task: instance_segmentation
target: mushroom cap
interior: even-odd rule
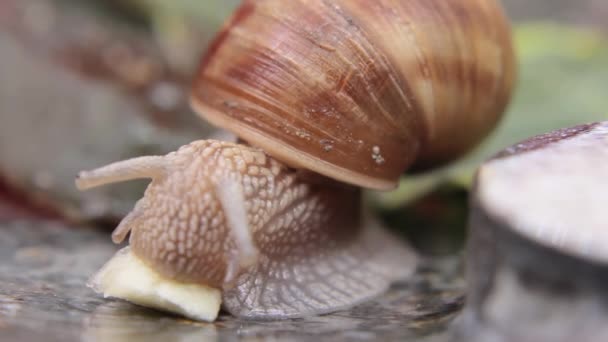
[[[414,1],[386,0],[327,1],[317,0],[245,0],[215,39],[203,58],[192,88],[191,102],[198,114],[213,124],[233,132],[251,144],[262,148],[269,154],[293,167],[304,168],[341,181],[369,188],[384,190],[396,187],[399,176],[412,165],[421,168],[436,166],[457,158],[481,141],[497,123],[509,100],[515,77],[515,65],[509,25],[499,4],[492,0],[455,1],[436,0]]]
[[[562,254],[604,265],[608,265],[608,234],[605,211],[608,195],[608,122],[601,122],[559,130],[529,139],[503,151],[479,168],[476,178],[475,202],[477,208],[490,217],[492,221],[526,240]]]

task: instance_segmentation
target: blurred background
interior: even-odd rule
[[[77,171],[144,154],[164,154],[192,140],[223,135],[192,114],[187,103],[187,89],[201,53],[238,1],[229,0],[0,0],[0,221],[48,218],[78,226],[82,223],[112,228],[142,194],[144,183],[132,182],[84,193],[77,192],[72,181]],[[520,64],[518,87],[508,113],[499,128],[483,146],[463,160],[447,168],[415,177],[404,176],[401,187],[395,193],[369,194],[369,199],[391,225],[405,234],[425,253],[442,255],[460,251],[465,233],[468,192],[474,170],[482,160],[502,148],[527,137],[557,128],[608,118],[607,94],[608,72],[608,0],[502,0],[514,24],[514,33]]]

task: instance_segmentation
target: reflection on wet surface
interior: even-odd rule
[[[315,340],[395,340],[414,339],[443,341],[446,327],[462,306],[464,285],[457,258],[427,262],[420,267],[413,282],[396,286],[379,298],[348,310],[329,315],[281,321],[242,321],[222,313],[214,324],[194,322],[182,318],[135,306],[125,302],[101,298],[85,286],[86,281],[117,249],[106,234],[81,228],[70,228],[43,222],[23,222],[0,225],[0,330],[3,341],[78,341],[208,341],[242,339]]]
[[[188,320],[184,320],[151,310],[135,306],[125,302],[109,302],[98,307],[89,315],[82,319],[82,341],[114,341],[118,342],[127,341],[131,342],[144,341],[199,341],[203,342],[219,340],[217,329],[214,324],[202,323],[195,323]]]

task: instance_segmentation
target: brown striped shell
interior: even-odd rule
[[[198,113],[213,124],[229,130],[278,159],[294,167],[305,168],[345,182],[376,189],[394,189],[400,174],[411,166],[422,168],[438,165],[456,158],[476,145],[496,124],[509,100],[515,77],[515,65],[509,25],[499,4],[493,0],[245,0],[213,43],[203,60],[193,86],[192,103]]]

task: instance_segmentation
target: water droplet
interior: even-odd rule
[[[296,133],[296,137],[297,135],[298,137],[306,140],[310,140],[310,134],[304,131],[300,130],[299,129]]]
[[[375,164],[382,165],[385,161],[385,160],[381,154],[381,151],[379,146],[375,145],[372,149],[372,159],[377,163]]]
[[[326,139],[322,139],[321,138],[320,143],[323,147],[323,148],[326,152],[330,152],[333,149],[334,145],[333,147],[334,142],[330,140]]]
[[[234,109],[234,108],[238,107],[238,103],[235,101],[229,100],[225,100],[223,103],[224,106],[230,109]]]

